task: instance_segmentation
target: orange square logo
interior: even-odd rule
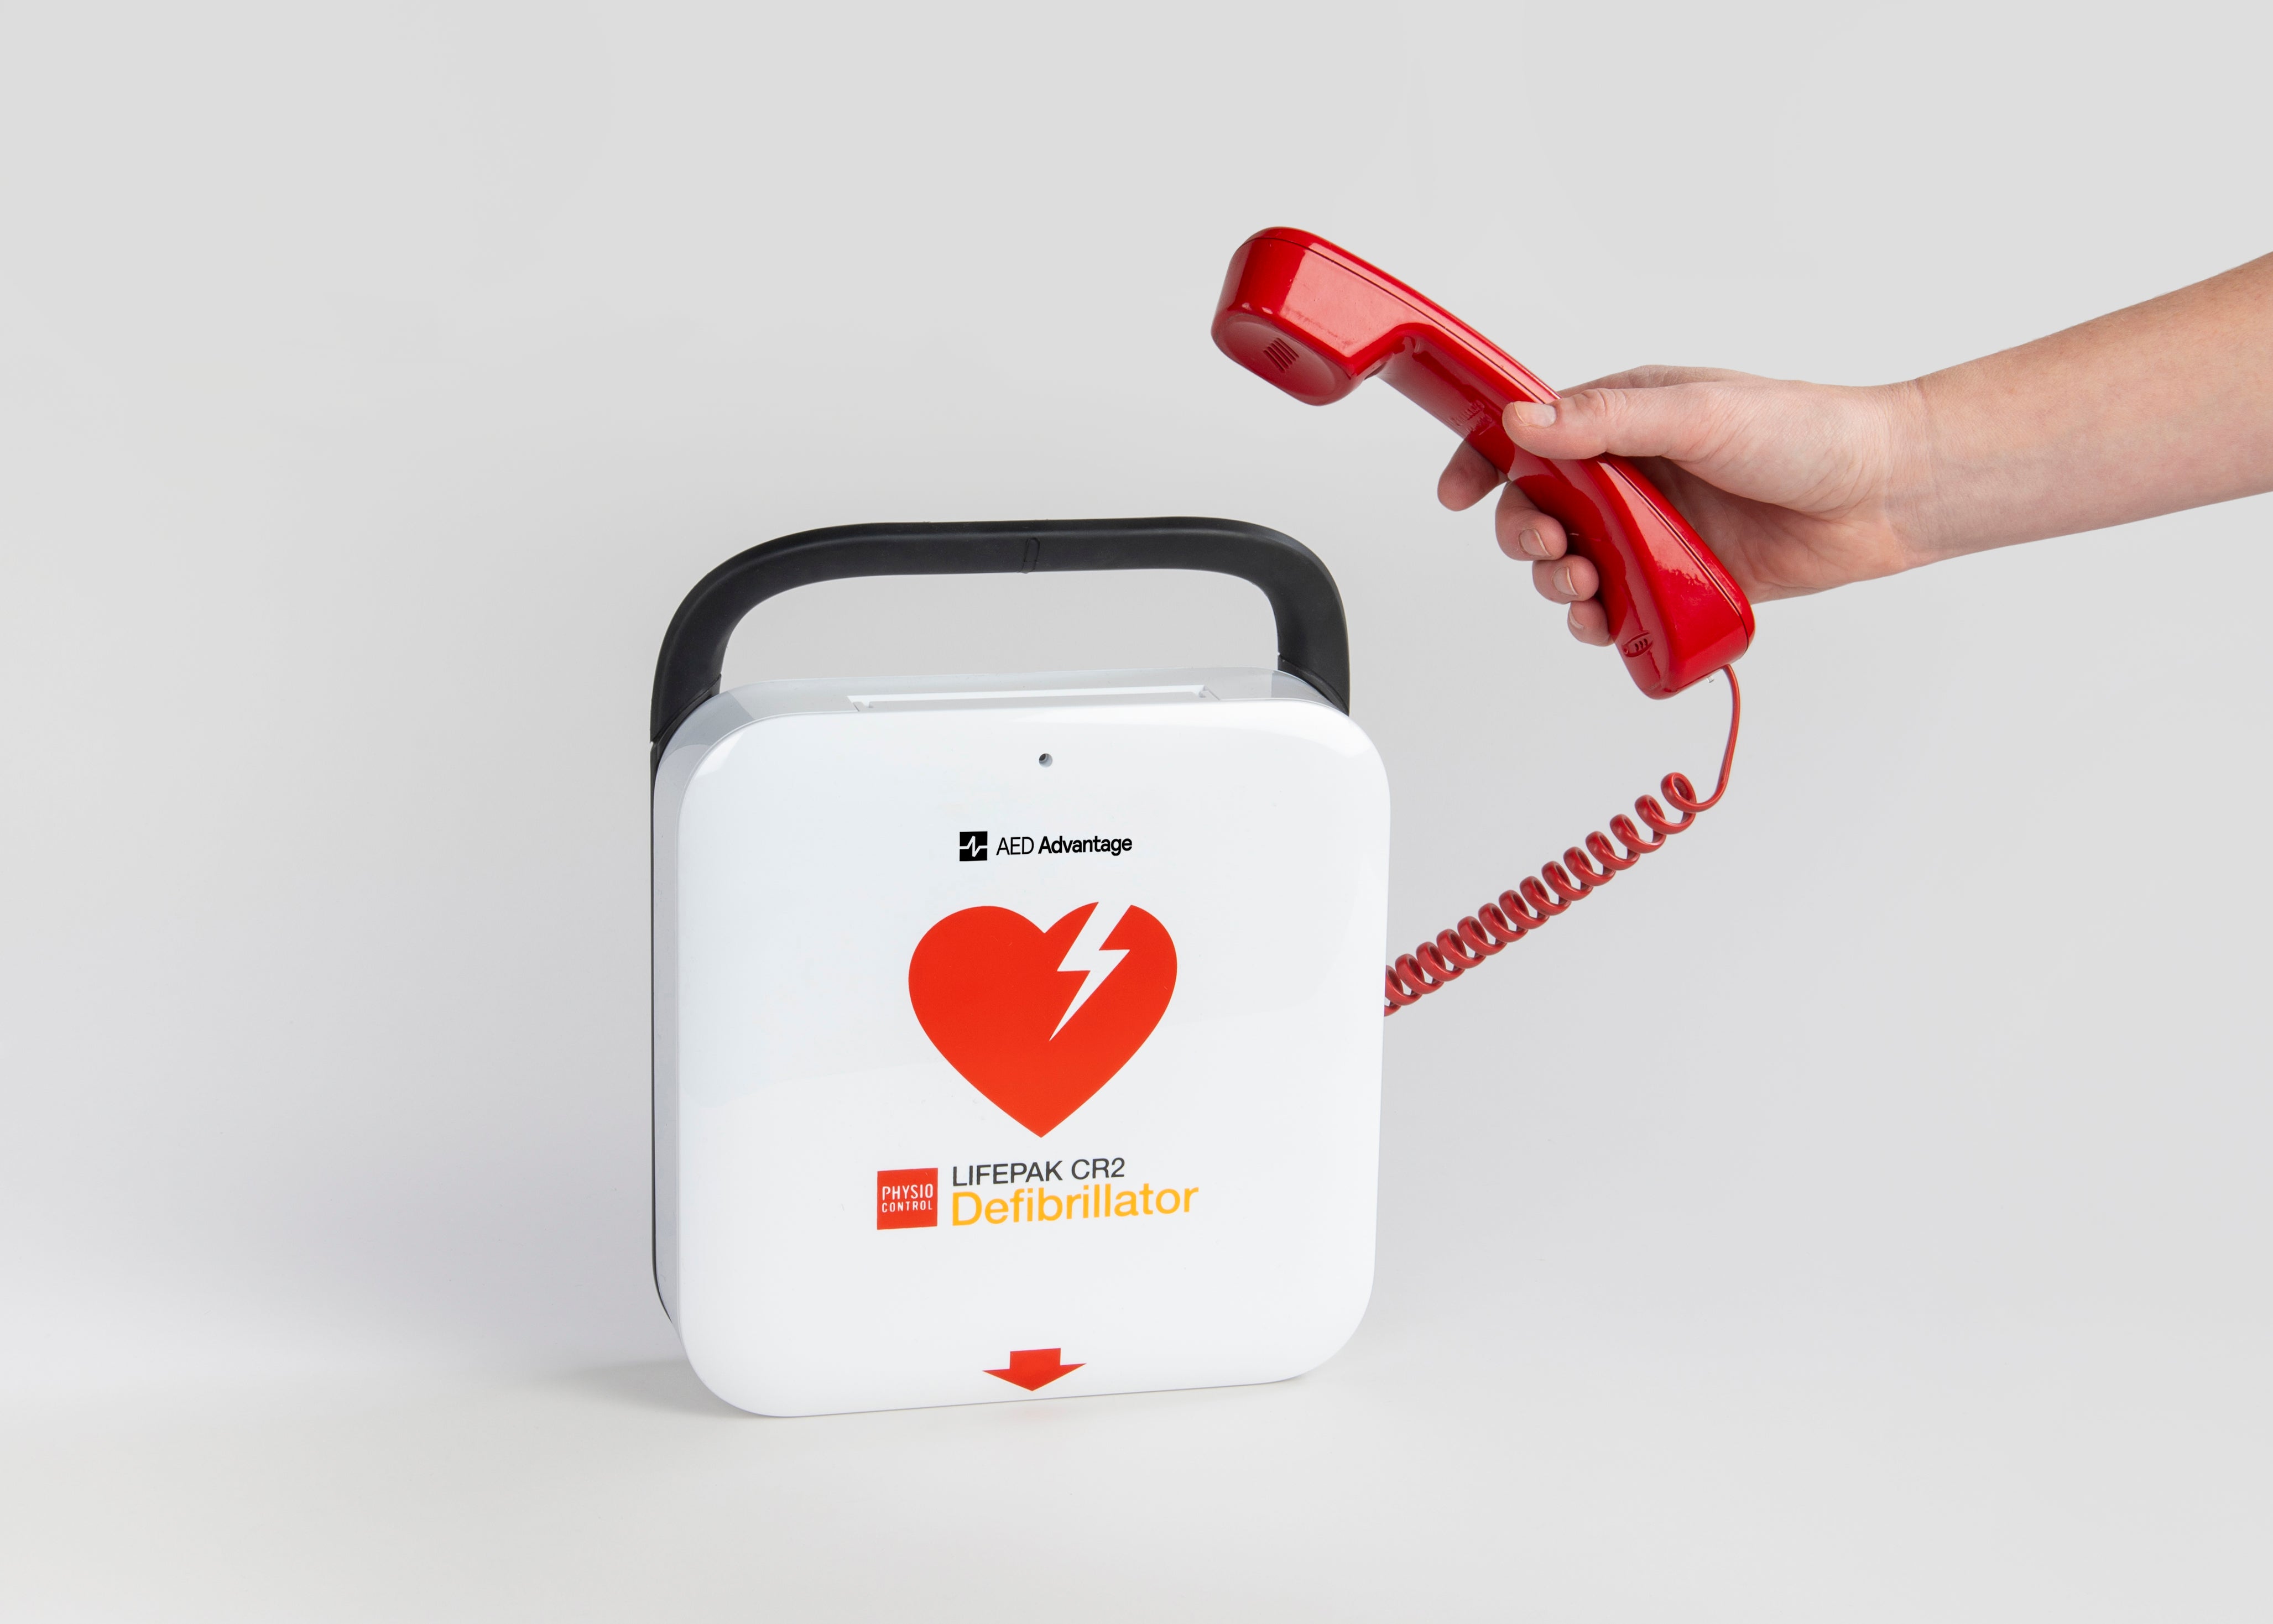
[[[876,1227],[880,1230],[937,1226],[937,1168],[880,1171],[877,1175]]]

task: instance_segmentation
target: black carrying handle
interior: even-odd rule
[[[656,763],[677,726],[719,689],[724,658],[731,636],[746,615],[761,602],[793,587],[851,577],[1187,568],[1233,575],[1262,589],[1276,620],[1279,669],[1302,679],[1347,713],[1349,687],[1347,624],[1339,591],[1324,562],[1302,543],[1277,531],[1234,520],[1173,517],[1157,519],[844,526],[804,532],[759,544],[716,566],[688,595],[674,615],[659,653],[652,699],[650,735]]]

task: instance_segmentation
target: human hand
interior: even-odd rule
[[[1898,572],[1932,558],[1916,534],[1916,494],[1924,484],[1921,396],[1914,384],[1856,389],[1774,380],[1729,371],[1650,366],[1602,378],[1564,394],[1551,408],[1518,401],[1505,411],[1504,429],[1526,450],[1544,458],[1571,460],[1614,453],[1631,459],[1688,520],[1753,601],[1789,597]],[[1464,510],[1503,486],[1494,523],[1498,544],[1510,558],[1531,562],[1536,588],[1549,600],[1569,604],[1568,628],[1579,641],[1605,646],[1610,640],[1594,565],[1570,552],[1564,526],[1533,505],[1475,450],[1463,444],[1441,475],[1437,496],[1447,507]]]

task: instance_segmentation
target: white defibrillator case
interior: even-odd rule
[[[767,543],[720,566],[681,605],[659,660],[654,708],[653,867],[655,1274],[694,1371],[724,1401],[758,1413],[791,1415],[1276,1381],[1318,1366],[1353,1334],[1369,1298],[1374,1258],[1389,803],[1382,762],[1347,714],[1347,642],[1339,594],[1321,561],[1287,536],[1227,520],[1177,520],[839,528]],[[753,605],[788,587],[844,576],[1113,568],[1218,570],[1261,586],[1278,619],[1280,667],[780,681],[717,692],[726,641]]]

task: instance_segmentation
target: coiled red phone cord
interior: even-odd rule
[[[1661,792],[1681,815],[1670,817],[1656,797],[1643,795],[1634,804],[1636,812],[1656,837],[1644,838],[1632,819],[1619,813],[1609,821],[1609,831],[1625,849],[1622,854],[1614,849],[1609,836],[1599,830],[1543,866],[1538,877],[1530,877],[1386,967],[1384,1017],[1421,1000],[1536,929],[1665,843],[1721,799],[1728,786],[1741,717],[1741,692],[1732,668],[1723,668],[1732,703],[1729,731],[1715,789],[1700,800],[1686,775],[1670,772],[1661,782]]]

